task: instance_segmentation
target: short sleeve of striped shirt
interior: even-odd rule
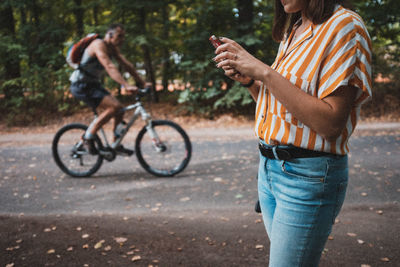
[[[367,31],[361,18],[349,10],[347,16],[339,17],[340,21],[331,24],[330,34],[328,38],[328,45],[321,64],[319,78],[318,97],[321,99],[329,95],[338,88],[342,86],[353,86],[360,89],[355,103],[359,105],[366,101],[371,95],[371,42]]]

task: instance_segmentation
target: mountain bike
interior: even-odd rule
[[[111,162],[119,155],[125,153],[120,153],[117,148],[119,147],[135,121],[140,117],[144,121],[145,125],[138,133],[135,140],[134,151],[130,151],[135,154],[141,166],[148,172],[156,176],[165,177],[171,177],[183,171],[187,166],[191,158],[192,148],[191,142],[185,131],[177,124],[168,120],[152,120],[151,116],[142,105],[141,98],[149,94],[150,90],[149,88],[139,89],[135,99],[135,103],[124,107],[124,111],[134,110],[132,116],[128,119],[118,137],[114,142],[110,143],[103,128],[100,129],[94,137],[94,143],[98,153],[94,154],[90,154],[83,141],[83,136],[89,126],[79,123],[74,123],[68,124],[59,129],[55,135],[52,144],[52,154],[56,164],[63,172],[73,177],[87,177],[92,175],[99,170],[104,160]],[[94,111],[95,117],[93,123],[97,116],[96,110]]]

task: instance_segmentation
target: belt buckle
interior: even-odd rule
[[[292,155],[287,151],[283,149],[276,148],[274,152],[274,155],[276,159],[281,160],[288,160],[292,158]]]

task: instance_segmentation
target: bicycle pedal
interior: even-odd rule
[[[99,154],[104,157],[107,157],[112,156],[113,152],[112,154],[112,151],[109,150],[99,149]]]
[[[128,150],[130,151],[117,151],[115,152],[119,155],[127,156],[131,156],[135,153],[134,152],[133,150]]]
[[[125,155],[130,156],[134,154],[134,150],[128,149],[124,147],[121,145],[117,147],[113,150],[115,150],[117,154],[121,155]]]

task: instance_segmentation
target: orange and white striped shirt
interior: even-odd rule
[[[257,99],[255,132],[258,137],[269,144],[291,144],[295,146],[318,151],[323,151],[343,155],[349,153],[348,140],[355,128],[359,114],[361,106],[371,95],[371,54],[372,46],[370,38],[364,23],[359,15],[341,6],[337,6],[332,16],[325,22],[317,25],[311,24],[301,35],[289,49],[288,45],[294,33],[293,31],[285,41],[281,42],[277,57],[271,67],[299,88],[309,94],[322,99],[330,94],[341,86],[354,86],[359,88],[355,103],[349,116],[344,130],[335,142],[329,142],[317,133],[298,120],[270,93],[265,85],[261,85]]]

